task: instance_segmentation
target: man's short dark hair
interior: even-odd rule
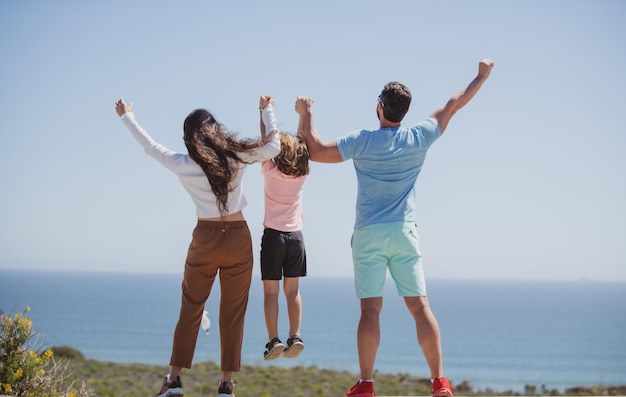
[[[386,84],[383,89],[380,98],[383,105],[383,112],[384,118],[392,122],[400,122],[404,117],[408,111],[412,97],[409,89],[404,84],[394,81]]]

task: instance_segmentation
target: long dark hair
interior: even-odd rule
[[[230,184],[237,175],[237,163],[243,163],[236,153],[248,152],[265,144],[268,139],[237,139],[237,134],[229,131],[225,126],[217,122],[211,113],[204,109],[196,109],[191,112],[184,121],[184,142],[192,159],[202,168],[217,199],[218,209],[222,215],[228,213],[228,194],[232,189]]]

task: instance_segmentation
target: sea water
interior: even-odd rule
[[[580,281],[572,282],[428,280],[428,288],[431,305],[441,328],[444,369],[447,377],[456,384],[469,379],[475,390],[522,391],[526,385],[560,389],[584,385],[626,384],[626,283]],[[173,331],[179,314],[181,274],[150,274],[17,270],[0,270],[0,310],[9,313],[23,311],[27,305],[31,310],[28,314],[41,342],[47,347],[69,345],[79,350],[89,359],[124,363],[169,364]],[[303,278],[300,283],[303,303],[302,335],[306,348],[297,359],[266,362],[262,358],[267,336],[263,312],[262,282],[256,275],[252,285],[246,318],[242,360],[243,364],[266,366],[310,366],[359,373],[355,334],[359,318],[359,302],[355,297],[352,278]],[[415,324],[390,280],[386,283],[381,324],[381,341],[376,363],[377,373],[400,373],[428,377],[429,371],[417,342]],[[219,285],[217,281],[206,306],[212,326],[208,334],[200,331],[194,362],[220,361],[218,321]],[[281,297],[280,336],[285,342],[289,335],[285,302]]]

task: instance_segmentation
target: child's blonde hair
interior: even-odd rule
[[[291,176],[303,176],[309,174],[309,158],[307,149],[305,144],[301,137],[285,133],[280,133],[281,151],[273,160],[277,167],[283,174]]]

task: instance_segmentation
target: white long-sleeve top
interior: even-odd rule
[[[158,143],[140,126],[132,112],[128,112],[121,116],[121,120],[145,151],[149,155],[175,174],[190,196],[196,208],[196,214],[198,218],[214,218],[222,215],[218,209],[217,200],[208,181],[207,176],[198,164],[187,154],[177,153]],[[245,163],[236,163],[237,169],[235,179],[230,183],[231,189],[228,198],[228,213],[224,215],[235,213],[241,210],[248,204],[242,189],[242,182],[244,170],[247,164],[272,159],[280,153],[281,148],[276,120],[274,114],[272,105],[267,105],[262,112],[262,119],[266,127],[268,140],[266,144],[248,153],[238,153],[238,157]]]

